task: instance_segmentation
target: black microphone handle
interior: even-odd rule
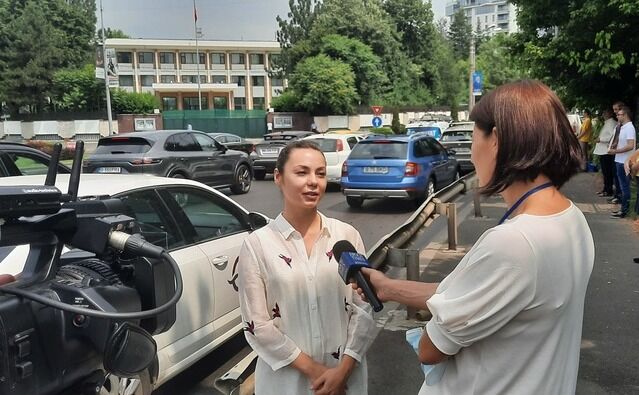
[[[375,312],[380,312],[383,308],[382,304],[376,295],[368,281],[361,272],[360,270],[357,270],[354,276],[357,284],[359,288],[361,288],[364,294]]]

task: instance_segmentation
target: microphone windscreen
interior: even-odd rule
[[[357,253],[356,249],[355,248],[349,241],[345,240],[340,240],[335,243],[332,250],[335,258],[339,263],[342,253],[347,252],[353,252]]]

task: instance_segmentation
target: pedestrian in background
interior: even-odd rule
[[[613,197],[613,187],[615,174],[614,167],[615,167],[614,156],[608,153],[609,146],[611,141],[614,136],[615,132],[616,121],[613,117],[613,112],[609,107],[603,110],[602,115],[604,122],[598,137],[595,141],[596,145],[593,154],[598,156],[604,183],[602,191],[597,194],[603,197]]]
[[[577,137],[579,141],[581,149],[583,160],[583,166],[582,170],[587,171],[588,165],[590,159],[589,156],[590,142],[592,138],[592,115],[590,111],[586,109],[584,112],[584,119],[581,125],[580,131]]]
[[[621,125],[618,137],[616,148],[610,149],[608,153],[615,155],[615,162],[616,172],[621,191],[621,205],[620,209],[612,213],[612,218],[625,218],[628,213],[630,196],[630,179],[624,168],[624,164],[631,156],[635,150],[636,131],[631,121],[632,114],[628,106],[622,106],[616,115],[619,123]]]
[[[559,99],[547,86],[537,81],[520,81],[501,86],[484,96],[471,112],[470,119],[475,122],[471,155],[483,195],[500,194],[509,208],[499,225],[485,232],[452,272],[439,284],[390,279],[379,271],[363,269],[382,302],[391,300],[418,308],[428,307],[432,315],[420,340],[419,359],[424,364],[446,364],[441,380],[422,385],[420,394],[475,394],[562,395],[575,393],[579,361],[585,294],[594,262],[594,244],[591,232],[582,212],[558,190],[580,169],[581,157],[579,144]]]
[[[241,251],[238,265],[240,306],[246,339],[258,356],[255,377],[255,394],[289,395],[312,394],[320,395],[367,394],[367,372],[365,353],[372,343],[375,325],[368,306],[355,291],[340,278],[332,249],[336,241],[349,240],[361,254],[365,253],[361,236],[352,226],[319,213],[318,206],[327,186],[325,157],[317,145],[310,141],[302,140],[289,144],[281,150],[276,163],[275,182],[282,192],[283,209],[276,219],[247,237]]]
[[[620,110],[625,104],[621,101],[615,101],[612,106],[615,119],[617,123],[615,127],[615,133],[611,141],[609,146],[609,150],[617,148],[620,130],[621,130],[621,124],[617,118],[617,114]],[[614,204],[621,204],[621,187],[619,183],[619,178],[617,177],[616,164],[613,168],[614,178],[613,177],[615,188],[614,196],[608,199],[608,202]]]

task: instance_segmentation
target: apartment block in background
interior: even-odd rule
[[[518,31],[518,27],[516,19],[516,7],[505,0],[500,1],[490,0],[454,0],[448,2],[446,6],[446,16],[452,23],[453,16],[462,8],[468,21],[474,31],[480,30],[491,35],[498,33],[514,33]]]

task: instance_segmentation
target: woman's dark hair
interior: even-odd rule
[[[582,162],[580,146],[567,117],[564,107],[557,96],[542,82],[531,80],[523,80],[503,85],[488,93],[472,110],[470,118],[487,137],[494,132],[498,142],[498,150],[493,177],[480,192],[485,195],[493,195],[501,192],[516,181],[532,181],[540,174],[545,174],[558,189],[579,171]]]
[[[297,140],[286,145],[280,152],[277,159],[276,164],[276,169],[281,173],[283,173],[284,168],[289,158],[291,152],[295,149],[313,149],[321,153],[325,160],[324,154],[316,143],[312,142],[312,140]]]

